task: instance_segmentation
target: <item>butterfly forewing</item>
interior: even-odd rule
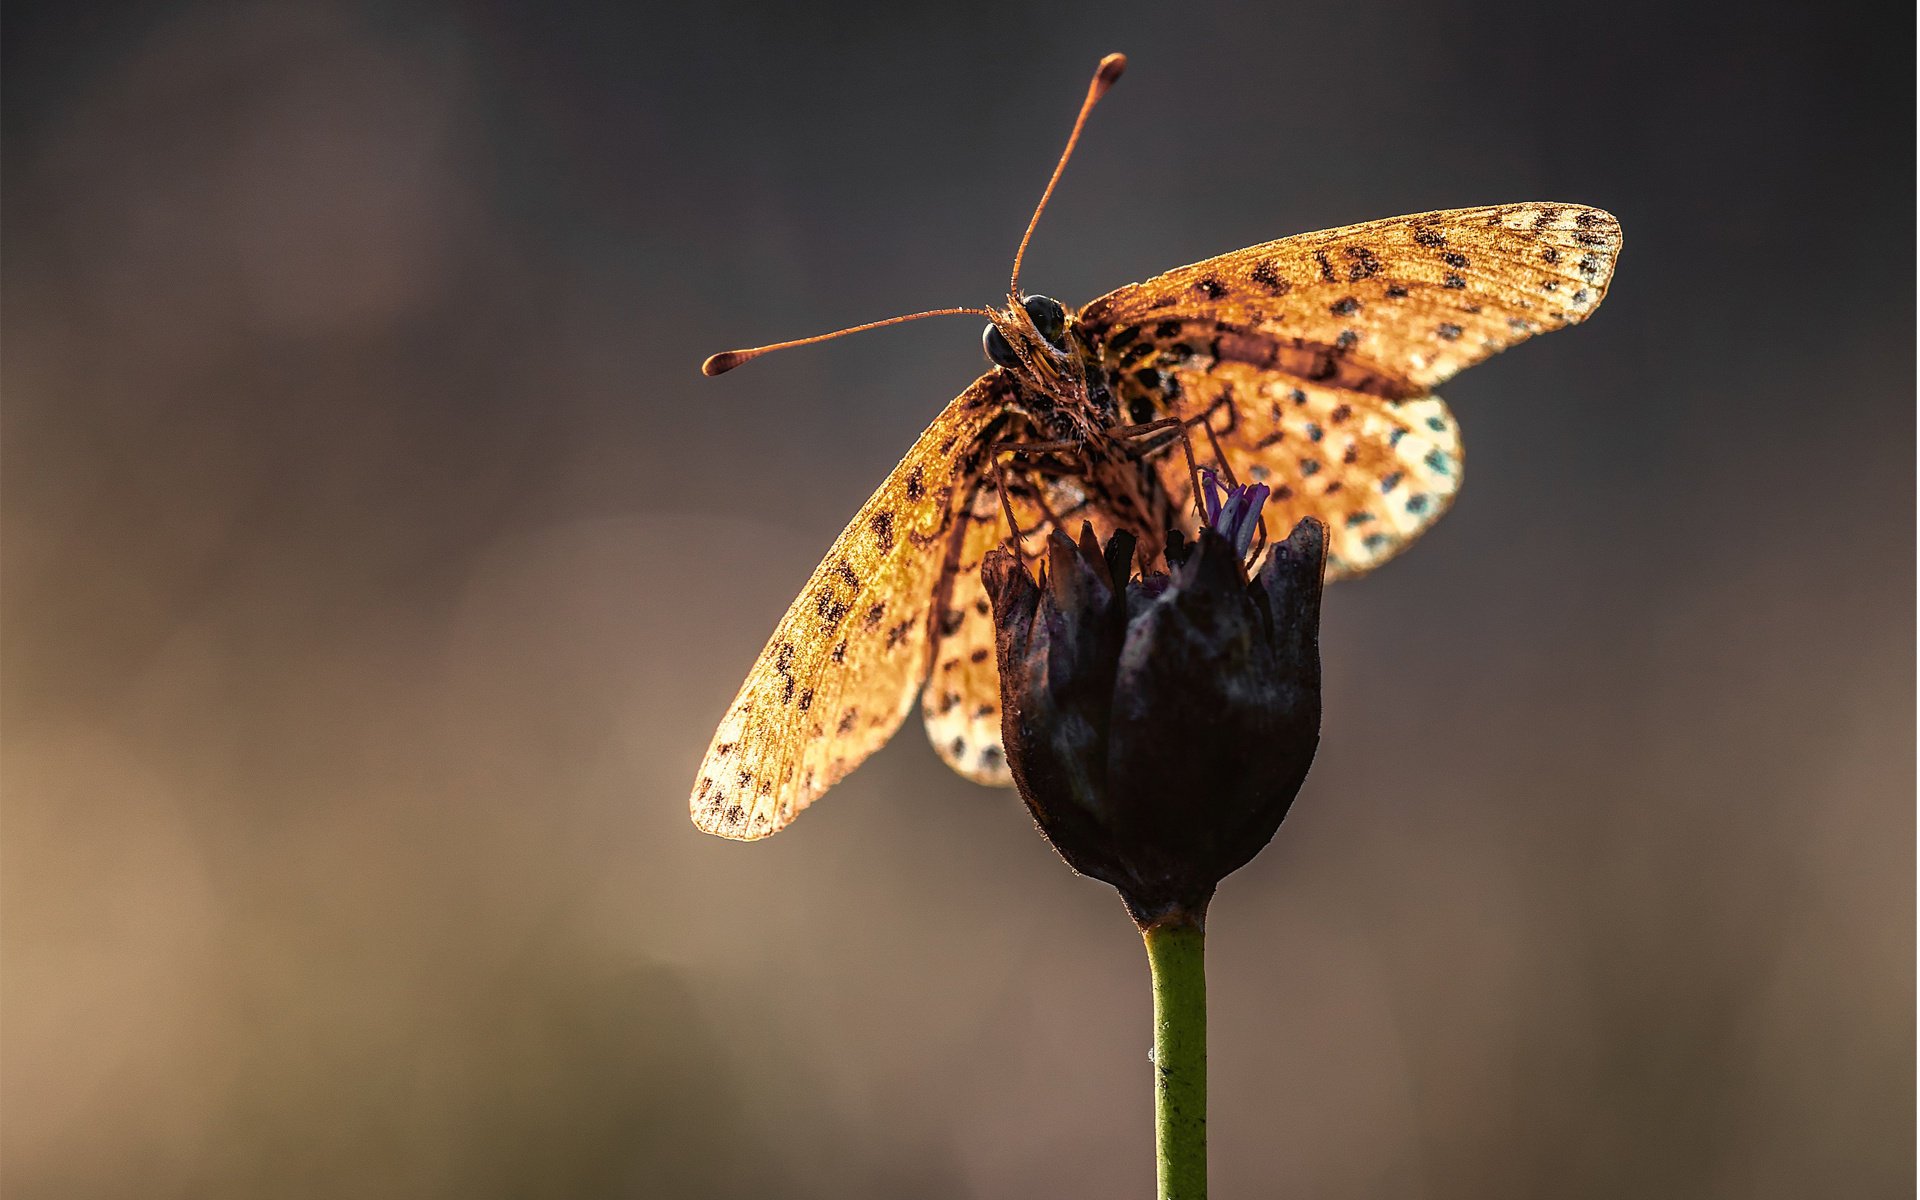
[[[1605,211],[1569,204],[1525,204],[1455,210],[1400,217],[1282,239],[1174,270],[1147,282],[1118,289],[1084,307],[1079,320],[1104,343],[1113,366],[1124,366],[1135,337],[1189,318],[1214,325],[1224,339],[1215,358],[1240,358],[1296,376],[1406,398],[1423,393],[1460,370],[1526,338],[1583,320],[1604,297],[1620,244],[1619,224]],[[1262,335],[1242,345],[1235,333]]]
[[[1004,413],[1006,381],[997,372],[978,381],[944,410],[849,524],[781,621],[719,726],[697,777],[690,805],[696,825],[709,832],[745,840],[770,835],[887,740],[905,718],[926,676],[933,635],[930,622],[937,585],[955,548],[956,506],[970,494],[985,457],[985,431]]]

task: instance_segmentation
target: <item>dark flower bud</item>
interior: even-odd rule
[[[1102,548],[1087,527],[1077,545],[1056,530],[1038,581],[1012,552],[991,553],[981,570],[994,607],[1003,705],[1003,741],[1014,780],[1040,829],[1073,868],[1116,887],[1141,927],[1172,917],[1200,919],[1219,880],[1246,863],[1271,840],[1305,778],[1317,746],[1321,708],[1317,637],[1326,543],[1324,525],[1309,517],[1270,549],[1251,580],[1242,560],[1257,530],[1265,489],[1235,489],[1208,500],[1208,522],[1192,543],[1174,535],[1166,551],[1169,573],[1129,578],[1135,539],[1121,531]]]

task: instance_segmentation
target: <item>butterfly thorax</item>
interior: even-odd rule
[[[1159,552],[1160,535],[1175,515],[1164,489],[1135,446],[1117,432],[1124,424],[1096,345],[1082,332],[1076,313],[1045,296],[1018,298],[1004,310],[995,312],[984,336],[988,358],[999,365],[1011,385],[1007,406],[1027,418],[1033,431],[1031,440],[1058,446],[1033,466],[1078,476],[1119,526],[1134,530],[1148,559]]]

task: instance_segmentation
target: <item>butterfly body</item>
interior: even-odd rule
[[[1448,508],[1460,485],[1463,460],[1456,421],[1432,389],[1466,367],[1526,338],[1583,321],[1604,298],[1621,242],[1616,220],[1582,204],[1527,203],[1425,213],[1290,237],[1193,264],[1111,292],[1076,310],[1016,287],[1005,309],[964,309],[989,317],[984,349],[995,366],[950,403],[851,522],[781,622],[717,730],[692,792],[692,816],[702,830],[744,840],[771,834],[889,738],[919,698],[929,737],[942,760],[979,783],[1011,783],[1002,751],[993,623],[978,567],[988,551],[1008,542],[1020,547],[1052,527],[1133,530],[1150,562],[1171,526],[1193,533],[1196,478],[1187,454],[1229,476],[1271,486],[1267,517],[1280,530],[1314,515],[1329,527],[1328,578],[1360,576],[1404,550]],[[717,374],[762,350],[715,355],[705,369]],[[1107,60],[1086,105],[1117,73]]]
[[[1001,466],[1018,476],[1077,477],[1118,523],[1137,530],[1148,558],[1159,552],[1159,533],[1171,518],[1170,501],[1155,472],[1141,462],[1154,447],[1126,434],[1141,422],[1129,421],[1118,400],[1119,379],[1099,345],[1079,323],[1076,312],[1047,297],[1017,298],[995,317],[987,336],[989,358],[997,362],[1010,409],[1028,419],[1029,427],[1019,436],[1002,436],[989,449],[1005,457]],[[991,336],[996,332],[1003,336],[998,354]],[[1164,450],[1172,438],[1153,439]],[[1049,315],[1051,320],[1035,320],[1034,311]],[[1062,516],[1042,511],[1049,523]]]

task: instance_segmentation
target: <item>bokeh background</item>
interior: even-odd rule
[[[1588,326],[1526,345],[1453,381],[1471,464],[1458,508],[1403,561],[1328,598],[1326,739],[1309,786],[1271,849],[1222,888],[1212,919],[1215,1189],[1221,1197],[1884,1197],[1912,1194],[1914,1018],[1913,27],[1848,5],[1362,1],[1312,5],[547,3],[17,3],[5,11],[4,1190],[9,1197],[604,1196],[1144,1196],[1151,1190],[1148,989],[1142,952],[1115,896],[1058,863],[1013,797],[948,775],[913,726],[786,834],[749,847],[696,834],[684,804],[709,733],[775,620],[843,521],[941,405],[982,368],[975,322],[927,321],[699,378],[703,355],[932,305],[992,301],[1096,58],[1122,48],[1133,68],[1096,116],[1027,263],[1030,287],[1076,302],[1171,266],[1287,233],[1423,209],[1526,199],[1582,200],[1619,214],[1627,241],[1612,297]]]

